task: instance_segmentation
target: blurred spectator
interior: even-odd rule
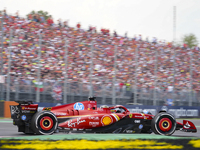
[[[157,43],[157,39],[158,38],[154,37],[153,36],[152,43],[156,44]]]
[[[60,18],[58,21],[57,19],[59,27],[62,27],[62,23]]]
[[[40,15],[40,22],[43,23],[45,22],[45,17],[42,15]]]
[[[16,12],[16,16],[14,17],[19,18],[19,10]]]
[[[68,27],[68,21],[64,21],[63,26],[64,27]]]
[[[47,20],[47,23],[51,26],[55,25],[54,24],[54,22],[52,18],[50,16]]]
[[[180,47],[173,47],[172,43],[163,42],[154,37],[151,43],[148,38],[142,41],[142,35],[136,36],[136,34],[132,40],[119,35],[114,30],[114,36],[110,36],[110,30],[102,28],[99,34],[95,28],[91,26],[86,30],[75,30],[82,28],[79,22],[75,28],[68,25],[68,20],[62,23],[59,19],[58,24],[54,24],[53,19],[50,17],[45,21],[41,15],[29,15],[27,19],[15,16],[8,15],[5,9],[2,15],[7,15],[4,20],[4,41],[3,62],[4,60],[3,72],[5,76],[8,72],[9,40],[9,31],[11,26],[13,26],[14,30],[12,42],[12,51],[11,55],[12,59],[11,70],[14,74],[13,75],[21,78],[26,81],[29,80],[37,80],[38,62],[39,38],[38,33],[42,31],[43,37],[41,48],[41,58],[40,62],[41,68],[41,80],[45,80],[51,83],[58,79],[63,80],[64,78],[65,66],[64,62],[65,56],[65,38],[68,38],[68,78],[70,82],[76,82],[72,84],[74,93],[78,93],[77,86],[77,82],[86,84],[84,86],[90,89],[90,85],[88,85],[90,77],[90,62],[91,42],[94,41],[93,50],[93,63],[94,68],[93,73],[95,88],[100,90],[102,89],[98,86],[104,82],[100,80],[103,78],[105,85],[105,89],[111,91],[114,66],[114,55],[115,45],[117,45],[117,73],[116,78],[119,88],[116,88],[116,91],[130,91],[134,84],[135,70],[135,56],[136,48],[139,48],[138,53],[137,86],[145,91],[145,90],[154,89],[155,48],[158,48],[158,66],[157,75],[159,90],[167,91],[172,84],[174,78],[175,78],[175,87],[172,89],[181,91],[186,89],[188,90],[190,86],[190,57],[189,57],[191,50],[193,53],[193,90],[198,91],[200,90],[200,65],[199,58],[200,52],[198,46],[190,50],[185,50]],[[174,58],[174,51],[176,51],[176,73],[174,77],[173,64]]]
[[[77,29],[80,29],[81,26],[79,22],[77,25]]]
[[[36,13],[33,17],[33,21],[38,22],[39,22],[39,20],[37,15]]]
[[[4,16],[7,16],[7,13],[6,8],[4,8],[3,13]]]
[[[114,36],[117,37],[117,33],[118,32],[114,31]]]

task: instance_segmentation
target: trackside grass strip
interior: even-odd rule
[[[79,140],[63,140],[53,141],[27,140],[0,140],[0,149],[33,149],[38,150],[45,149],[49,150],[54,149],[69,149],[73,150],[78,149],[184,149],[184,146],[175,142],[167,142],[170,140],[164,141],[166,140],[115,140],[99,141]]]

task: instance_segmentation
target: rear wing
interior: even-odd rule
[[[36,113],[38,108],[38,104],[33,104],[33,102],[31,101],[14,101],[18,103],[18,105],[10,105],[10,108],[11,118],[14,119],[18,118],[24,115],[30,115],[31,113],[31,116]]]
[[[15,102],[20,104],[18,105],[22,105],[27,104],[29,105],[34,103],[31,101],[16,101]]]

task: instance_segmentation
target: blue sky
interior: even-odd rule
[[[20,16],[24,16],[33,10],[41,10],[48,11],[53,17],[55,21],[60,18],[63,20],[69,20],[69,26],[75,26],[79,21],[83,28],[87,29],[89,25],[96,26],[99,31],[102,28],[110,29],[112,34],[115,29],[119,35],[124,35],[126,31],[129,37],[141,34],[144,40],[148,35],[149,39],[156,37],[160,40],[173,41],[173,6],[176,6],[177,11],[176,16],[176,40],[181,42],[181,38],[186,34],[192,33],[196,35],[200,42],[200,0],[0,0],[0,7],[1,11],[5,6],[8,13],[13,14],[19,9]]]

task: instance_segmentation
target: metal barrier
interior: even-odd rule
[[[136,97],[137,99],[137,104],[142,105],[153,105],[154,95],[154,89],[141,88],[137,88],[137,92],[136,93],[133,86],[128,88],[124,85],[123,87],[115,86],[115,90],[116,96],[115,95],[116,104],[121,104],[123,105],[128,104],[132,104],[136,105],[134,102],[135,95],[133,94],[137,93]],[[174,92],[169,92],[165,90],[156,90],[156,105],[160,105],[183,106],[188,106],[190,102],[188,102],[190,94],[192,95],[192,106],[200,106],[200,92],[188,92],[184,90],[177,90]],[[11,76],[10,80],[10,87],[8,92],[10,92],[10,96],[8,99],[13,101],[20,100],[27,100],[36,101],[36,94],[38,86],[34,81],[26,79],[19,77]],[[57,103],[63,103],[64,89],[64,81],[60,80],[54,80],[50,81],[46,80],[42,80],[40,87],[40,102]],[[68,81],[66,89],[67,103],[70,103],[80,101],[87,100],[90,92],[90,83],[86,83],[74,82]],[[112,104],[112,83],[105,83],[101,84],[97,81],[93,86],[93,95],[97,98],[98,104]],[[6,99],[7,94],[7,82],[3,85],[4,95],[4,99]]]

